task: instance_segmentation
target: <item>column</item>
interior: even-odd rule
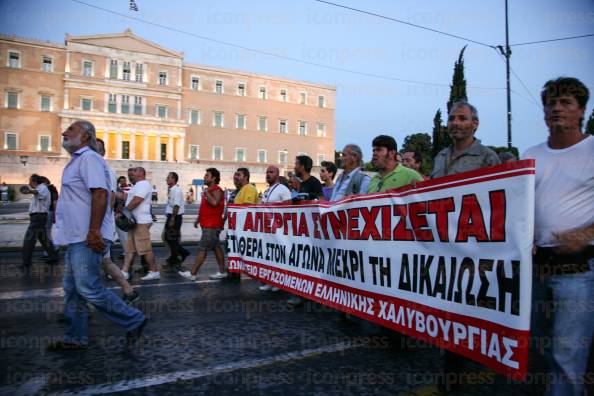
[[[122,136],[121,132],[117,132],[116,135],[116,158],[114,159],[122,159]]]
[[[129,151],[129,159],[133,160],[137,158],[135,158],[136,146],[136,135],[133,131],[130,135]]]
[[[147,160],[148,158],[148,137],[146,133],[143,136],[143,149],[142,158],[143,160]]]
[[[155,148],[155,159],[156,161],[160,161],[161,157],[161,135],[159,134],[158,133],[156,137]]]
[[[69,77],[68,75],[70,72],[70,58],[71,54],[70,51],[67,51],[66,55],[66,59],[65,72],[67,75],[67,77]]]
[[[173,161],[174,146],[173,137],[172,135],[169,135],[167,147],[167,161]]]
[[[177,158],[178,162],[182,162],[185,161],[185,139],[182,135],[178,138],[177,145]]]
[[[178,100],[177,103],[177,118],[178,120],[181,119],[182,115],[181,100]]]
[[[64,110],[68,110],[69,108],[69,91],[68,89],[64,89],[64,93],[63,106]]]
[[[109,159],[110,157],[110,152],[109,137],[109,133],[106,129],[103,133],[102,140],[103,138],[104,143],[105,155],[105,159]]]

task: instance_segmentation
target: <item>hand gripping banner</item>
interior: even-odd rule
[[[229,206],[228,228],[229,268],[230,272],[244,272],[254,278],[300,296],[382,325],[468,357],[516,379],[522,379],[526,374],[531,300],[532,249],[534,216],[534,161],[526,160],[432,180],[389,192],[349,197],[337,202],[307,202],[302,204],[234,205]]]

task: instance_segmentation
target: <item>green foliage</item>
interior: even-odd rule
[[[339,169],[343,169],[344,167],[342,156],[342,151],[336,151],[335,149],[334,158],[334,162],[337,168]]]
[[[518,159],[520,158],[519,151],[517,147],[513,146],[510,149],[506,146],[487,146],[498,154],[502,153],[503,152],[510,152]]]
[[[378,170],[372,163],[371,161],[363,164],[362,169],[365,171],[377,172]]]
[[[441,150],[445,148],[451,144],[451,138],[447,132],[447,127],[443,123],[441,111],[442,110],[438,109],[433,120],[432,143],[431,157],[434,158]]]
[[[419,153],[422,157],[423,162],[421,170],[423,174],[428,174],[432,166],[433,157],[432,154],[432,149],[431,136],[426,133],[416,133],[407,136],[404,140],[402,147],[402,152],[415,151]]]
[[[465,79],[464,72],[464,52],[467,46],[464,46],[460,52],[459,57],[454,66],[454,73],[452,79],[452,83],[450,86],[450,96],[447,105],[448,115],[450,111],[452,104],[458,101],[468,101],[466,86],[467,83]]]
[[[594,135],[594,108],[586,123],[585,133],[589,134]]]

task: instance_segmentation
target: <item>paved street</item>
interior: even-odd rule
[[[0,395],[36,394],[90,394],[105,393],[175,395],[204,394],[272,394],[295,395],[299,394],[340,395],[350,394],[427,395],[435,388],[431,386],[439,372],[440,353],[437,349],[397,335],[393,332],[355,319],[346,319],[336,312],[316,304],[293,308],[285,303],[286,294],[258,291],[258,283],[247,278],[238,283],[208,280],[208,275],[217,269],[213,259],[207,261],[197,282],[186,281],[173,273],[164,273],[161,280],[140,285],[140,274],[135,273],[132,282],[141,293],[142,299],[137,305],[150,318],[142,342],[132,349],[125,346],[124,331],[108,321],[98,312],[94,312],[90,321],[91,346],[84,352],[46,352],[45,346],[62,335],[65,325],[57,320],[63,309],[61,284],[62,264],[50,268],[40,260],[37,252],[32,276],[26,277],[18,270],[19,252],[0,253],[0,316],[3,320],[0,343]],[[496,395],[529,394],[531,386],[508,383],[507,379],[475,364],[469,364],[475,375],[470,381],[478,384],[465,386],[463,391],[451,393],[465,395]],[[158,261],[163,264],[166,253],[165,248],[157,248]],[[114,288],[114,283],[105,279],[106,286]]]

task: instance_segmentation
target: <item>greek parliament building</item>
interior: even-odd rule
[[[265,189],[265,168],[273,163],[283,171],[291,170],[296,155],[307,154],[318,164],[325,159],[334,160],[334,123],[335,87],[185,63],[182,53],[161,47],[126,30],[122,33],[87,36],[66,36],[64,45],[9,36],[0,35],[0,136],[1,140],[0,180],[10,184],[26,184],[31,173],[43,174],[59,187],[62,170],[70,157],[61,147],[61,132],[77,119],[87,119],[95,125],[98,136],[105,141],[108,162],[118,175],[125,175],[129,166],[143,166],[147,171],[147,178],[160,192],[160,201],[164,200],[166,188],[164,179],[169,171],[179,172],[181,185],[186,191],[194,179],[201,179],[207,167],[217,167],[222,173],[221,186],[233,187],[232,174],[239,167],[248,167],[259,190]]]

